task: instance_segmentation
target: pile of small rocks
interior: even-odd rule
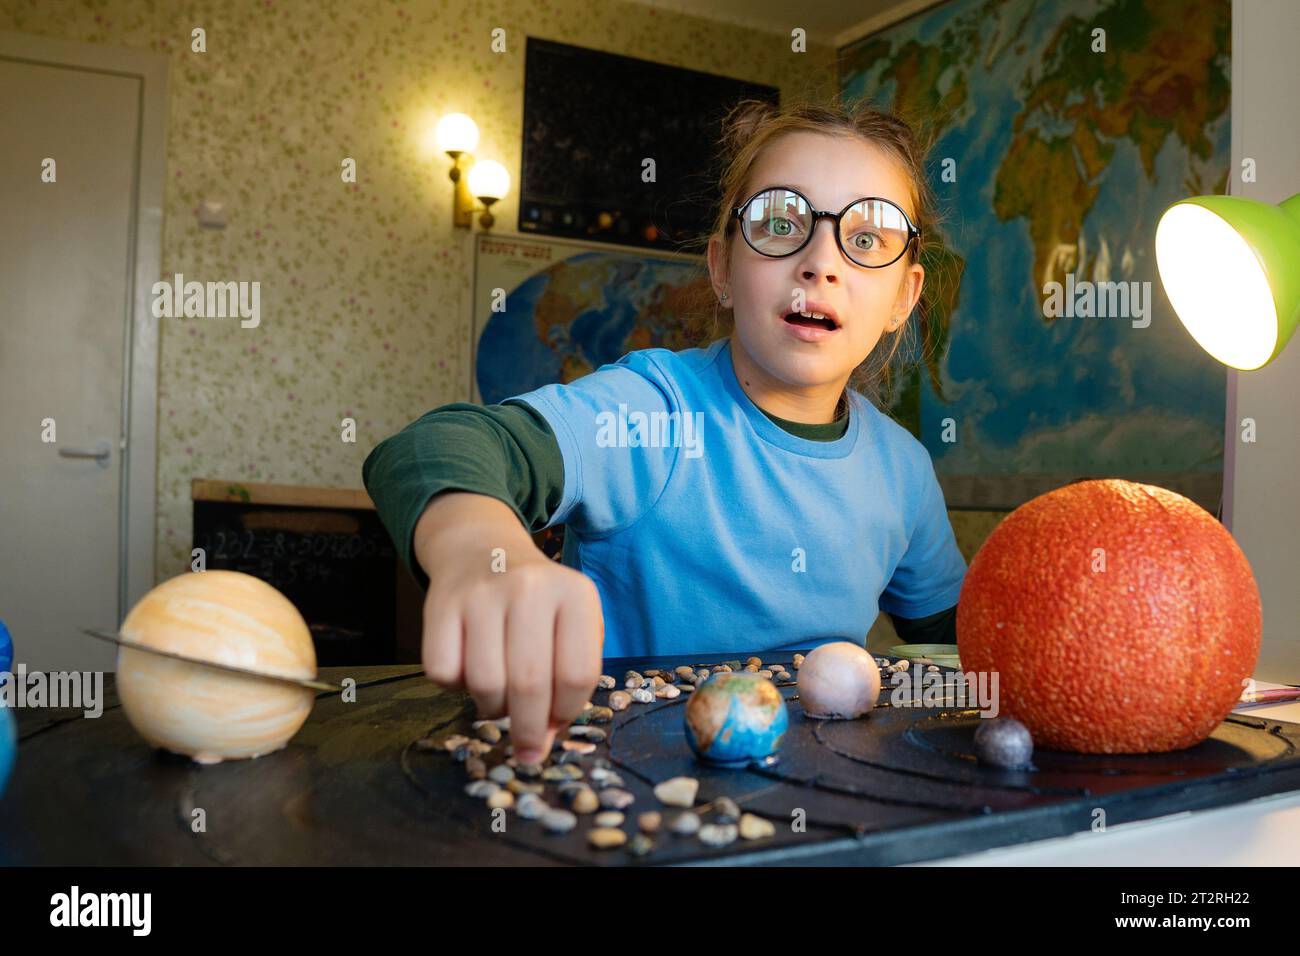
[[[774,824],[756,815],[742,812],[733,799],[724,796],[696,808],[697,779],[677,776],[654,787],[655,799],[676,811],[666,815],[660,808],[636,813],[634,833],[630,835],[622,828],[636,798],[605,756],[597,756],[598,747],[607,743],[608,734],[600,725],[610,723],[615,712],[688,694],[714,674],[738,671],[754,673],[782,684],[794,680],[789,668],[778,664],[766,667],[758,656],[709,666],[682,665],[675,668],[625,672],[621,684],[611,675],[601,675],[596,689],[608,692],[607,707],[590,702],[556,741],[547,765],[519,764],[505,738],[510,728],[510,717],[472,722],[473,736],[457,734],[424,738],[415,744],[421,750],[444,751],[464,767],[468,782],[464,789],[469,796],[483,800],[487,808],[511,810],[522,820],[537,821],[548,833],[568,833],[577,826],[579,817],[590,816],[593,824],[586,833],[589,845],[599,850],[623,847],[633,856],[645,856],[654,850],[656,837],[694,837],[709,847],[723,847],[740,839],[759,840],[775,835]],[[794,655],[792,669],[798,670],[804,656]],[[551,786],[555,797],[546,800],[547,785]]]

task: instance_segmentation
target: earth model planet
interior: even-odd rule
[[[744,672],[720,672],[713,675],[693,692],[685,708],[685,726],[687,739],[693,752],[702,760],[723,765],[742,765],[775,755],[790,723],[784,699],[771,680],[757,674]]]

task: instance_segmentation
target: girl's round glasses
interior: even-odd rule
[[[792,255],[808,244],[818,220],[825,218],[832,220],[837,242],[844,255],[852,261],[867,268],[882,268],[897,262],[920,233],[897,204],[879,197],[868,197],[854,201],[838,213],[815,210],[805,196],[791,187],[773,187],[762,190],[732,210],[733,216],[740,220],[742,234],[747,244],[761,255],[776,258]]]

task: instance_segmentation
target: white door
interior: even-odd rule
[[[15,659],[33,670],[109,670],[114,666],[115,648],[79,634],[82,626],[116,628],[124,614],[127,519],[126,416],[135,296],[143,96],[141,77],[25,57],[10,33],[0,51],[0,614],[14,639]],[[31,50],[50,50],[50,44],[36,40]]]

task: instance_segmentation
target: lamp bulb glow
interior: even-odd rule
[[[435,128],[435,137],[440,149],[449,153],[462,152],[472,153],[479,143],[479,131],[472,118],[463,113],[450,113],[440,118]]]

